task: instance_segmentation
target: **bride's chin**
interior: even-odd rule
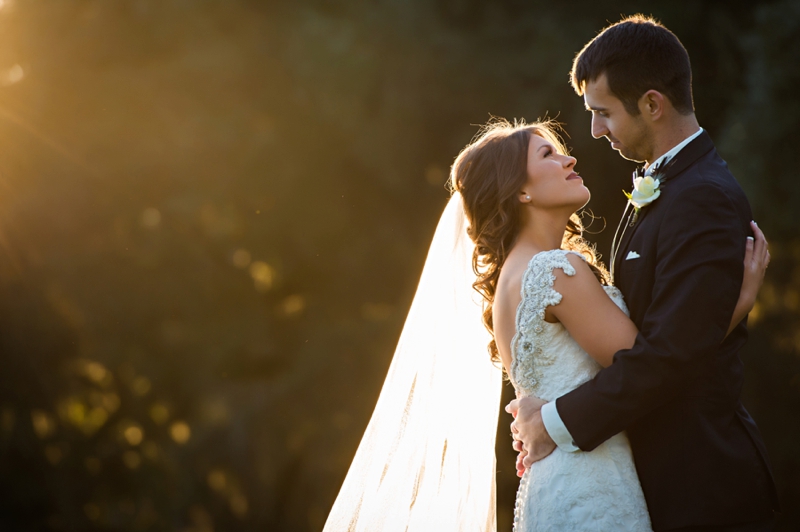
[[[575,208],[575,212],[586,206],[589,202],[591,198],[591,194],[588,188],[584,187],[585,193],[581,199],[575,202],[576,207]]]

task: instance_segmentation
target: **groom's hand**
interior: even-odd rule
[[[515,419],[511,425],[512,435],[516,441],[513,446],[520,454],[517,461],[518,474],[520,474],[520,461],[522,465],[522,471],[552,453],[557,446],[545,429],[541,415],[541,408],[546,402],[532,396],[526,396],[512,401],[506,408],[507,412],[511,413]]]

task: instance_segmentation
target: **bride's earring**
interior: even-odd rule
[[[526,200],[530,201],[529,200],[532,198],[528,195],[526,195]]]

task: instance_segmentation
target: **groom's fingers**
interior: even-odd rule
[[[519,409],[519,401],[518,399],[514,399],[505,407],[505,411],[515,417],[516,417],[517,413]]]

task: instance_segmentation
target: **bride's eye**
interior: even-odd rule
[[[552,149],[548,148],[547,148],[543,156],[546,157],[550,155],[552,155]]]

